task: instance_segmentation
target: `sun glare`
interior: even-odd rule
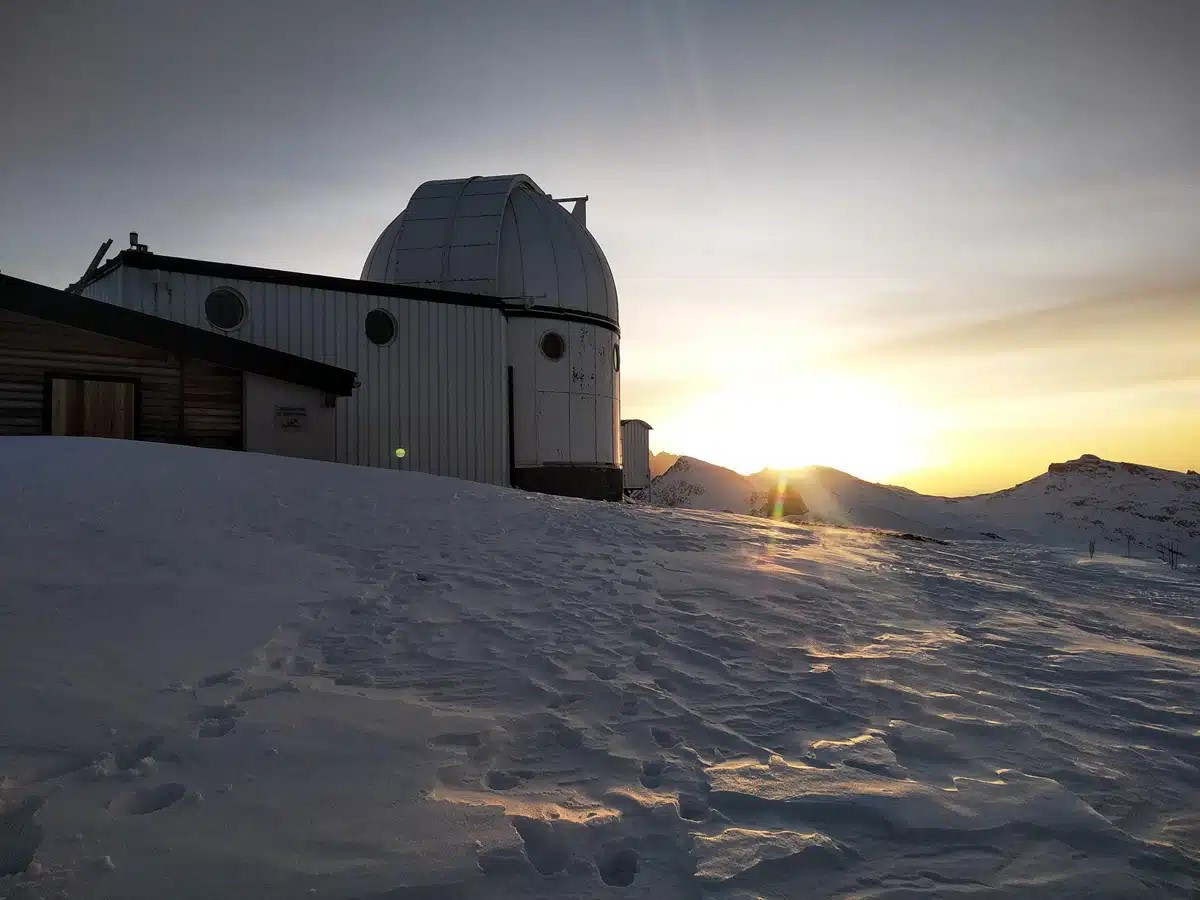
[[[785,469],[817,464],[835,467],[865,479],[880,480],[920,467],[926,459],[925,436],[929,431],[919,411],[874,382],[828,374],[801,376],[749,378],[701,398],[673,422],[664,422],[657,436],[659,446],[669,449],[674,446],[688,448],[689,454],[748,474],[766,468]]]

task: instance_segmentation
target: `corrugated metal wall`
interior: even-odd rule
[[[213,331],[204,313],[204,300],[215,287],[232,287],[246,299],[248,317],[236,330],[220,333],[355,371],[361,383],[352,396],[337,401],[337,459],[352,464],[405,469],[498,484],[508,484],[507,397],[505,323],[501,310],[209,276],[119,267],[84,289],[84,295]],[[396,338],[387,346],[375,346],[364,335],[364,317],[373,309],[385,309],[397,320]],[[402,461],[394,455],[397,447],[407,450]]]
[[[515,460],[518,466],[566,464],[617,464],[619,460],[619,374],[615,368],[615,350],[619,337],[607,328],[559,320],[521,317],[508,321],[509,361],[514,371]],[[551,360],[541,352],[540,343],[547,331],[561,334],[566,344],[566,353],[559,360]]]
[[[646,487],[651,481],[650,468],[649,428],[641,421],[631,420],[621,424],[621,433],[623,464],[623,484],[626,489],[640,489]]]

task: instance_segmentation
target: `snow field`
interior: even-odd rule
[[[939,545],[699,511],[648,509],[538,496],[448,480],[253,455],[82,439],[13,439],[1,445],[0,698],[0,897],[326,897],[330,898],[950,896],[1186,896],[1200,873],[1200,688],[1196,582],[1159,565],[1006,542]]]

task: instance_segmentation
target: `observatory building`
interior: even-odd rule
[[[416,189],[404,210],[384,229],[367,255],[359,280],[157,255],[131,237],[131,248],[89,271],[71,290],[81,296],[355,374],[351,395],[324,397],[333,422],[329,457],[344,463],[408,470],[600,500],[621,498],[620,337],[616,284],[603,251],[585,225],[586,198],[554,199],[523,174],[426,182]],[[291,416],[291,427],[316,420],[313,412]]]

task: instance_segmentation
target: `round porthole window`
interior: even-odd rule
[[[619,372],[621,363],[620,348],[620,344],[614,344],[613,351],[614,370]]]
[[[390,313],[382,309],[376,309],[369,312],[365,319],[365,334],[372,343],[381,346],[388,344],[394,339],[396,332],[396,321]]]
[[[215,327],[224,330],[231,330],[236,328],[244,321],[246,313],[245,303],[240,294],[229,288],[218,288],[207,295],[205,302],[205,312],[207,320]]]
[[[562,336],[555,332],[548,332],[542,337],[540,345],[542,353],[549,359],[556,360],[561,359],[565,352],[565,342]]]

